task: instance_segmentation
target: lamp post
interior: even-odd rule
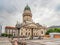
[[[17,28],[18,32],[18,38],[19,40],[19,35],[21,26],[20,23],[17,22],[16,26],[15,27]]]

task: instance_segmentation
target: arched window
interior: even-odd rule
[[[27,34],[30,35],[30,32]]]
[[[43,34],[43,31],[41,31],[41,34]]]
[[[22,35],[23,35],[22,31],[21,34]]]
[[[27,36],[27,31],[26,34]]]

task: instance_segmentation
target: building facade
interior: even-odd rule
[[[17,29],[14,27],[10,26],[6,26],[5,29],[5,33],[8,34],[12,34],[13,36],[17,36]]]
[[[41,25],[38,23],[33,22],[32,17],[32,15],[30,7],[27,5],[24,10],[23,15],[23,22],[21,24],[22,28],[21,26],[20,32],[20,36],[27,36],[28,37],[32,35],[32,29],[33,31],[33,36],[44,36],[47,28],[46,27]]]
[[[30,7],[27,5],[24,10],[23,13],[22,17],[23,15],[23,22],[20,24],[21,26],[19,35],[22,36],[31,37],[29,36],[44,36],[47,28],[46,27],[41,25],[38,23],[33,22],[32,17],[32,15]],[[16,36],[18,32],[17,32],[14,27],[13,29],[11,27],[11,31],[14,30],[16,33],[15,32]],[[10,28],[8,30],[6,27],[6,33],[11,33],[9,32]],[[14,33],[13,31],[12,33]],[[34,35],[32,35],[32,34],[33,34]]]
[[[50,33],[49,35],[51,36],[49,37],[53,39],[54,38],[60,38],[60,33]]]

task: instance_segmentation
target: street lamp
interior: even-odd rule
[[[15,27],[17,28],[18,32],[18,39],[19,37],[20,30],[21,26],[20,23],[17,22],[16,26]]]

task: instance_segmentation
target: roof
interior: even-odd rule
[[[15,29],[15,27],[11,26],[6,26],[5,29]]]
[[[24,10],[30,10],[30,8],[27,4]]]
[[[42,28],[42,25],[38,25],[35,23],[28,23],[24,24],[20,24],[24,27],[33,28]]]

